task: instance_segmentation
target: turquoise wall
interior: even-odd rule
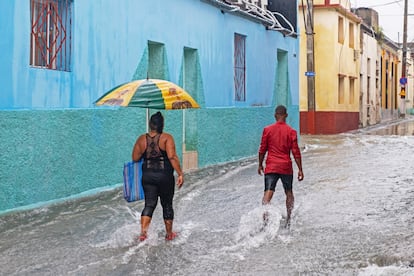
[[[0,125],[2,130],[8,130],[0,132],[0,177],[1,181],[0,210],[4,210],[39,202],[65,197],[98,187],[113,185],[122,182],[122,174],[123,162],[130,160],[132,147],[138,134],[145,131],[145,111],[138,109],[118,109],[110,110],[90,109],[70,110],[15,111],[0,111]]]
[[[146,126],[145,110],[129,108],[107,110],[97,109],[25,111],[0,111],[0,126],[4,131],[0,132],[0,180],[0,211],[66,197],[100,187],[111,186],[122,183],[122,170],[124,162],[130,161],[132,148],[138,135],[145,132]],[[200,167],[226,162],[256,155],[264,125],[273,123],[274,107],[265,108],[228,108],[187,110],[187,118],[199,125],[208,127],[198,128],[198,150]],[[180,158],[182,150],[181,144],[182,138],[182,111],[163,111],[165,118],[165,131],[173,134]],[[288,123],[294,125],[298,123],[297,109],[290,109]]]
[[[187,110],[185,122],[187,149],[198,151],[199,167],[220,163],[256,155],[263,126],[274,122],[273,113],[275,105],[282,103],[287,105],[289,110],[289,124],[299,129],[298,92],[298,39],[268,30],[261,24],[233,14],[221,12],[217,7],[198,0],[165,0],[153,1],[117,0],[73,1],[73,11],[71,72],[65,72],[29,67],[30,49],[30,0],[10,1],[0,1],[0,36],[7,39],[0,40],[2,59],[0,66],[0,122],[2,129],[0,137],[0,211],[71,196],[89,190],[121,183],[123,163],[130,160],[131,150],[137,135],[145,131],[145,110],[125,108],[117,109],[93,107],[93,102],[106,91],[121,83],[150,75],[167,79],[184,86],[203,108],[196,110]],[[234,101],[233,65],[234,52],[234,33],[246,35],[246,102]],[[182,111],[165,111],[167,132],[174,134],[178,153],[182,151]]]

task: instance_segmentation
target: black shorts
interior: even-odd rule
[[[267,173],[269,174],[265,174],[264,182],[265,186],[265,191],[270,190],[275,191],[276,185],[280,177],[281,180],[285,191],[292,191],[293,175],[280,174],[276,173]]]

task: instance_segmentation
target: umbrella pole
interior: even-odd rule
[[[183,109],[182,116],[183,123],[182,128],[182,152],[184,153],[186,151],[185,146],[185,118],[185,109]],[[185,62],[185,58],[184,56],[183,71],[183,89],[185,89],[186,85],[186,79]]]
[[[145,121],[146,125],[146,131],[148,134],[149,130],[149,108],[146,108],[146,123]]]
[[[186,143],[185,138],[186,133],[185,130],[185,124],[186,116],[185,109],[183,109],[182,116],[183,123],[182,132],[182,145],[183,149],[182,149],[184,153],[186,151],[185,146],[185,141]]]

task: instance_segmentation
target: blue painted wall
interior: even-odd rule
[[[92,102],[112,87],[124,82],[143,77],[149,72],[188,87],[190,92],[202,105],[202,109],[187,111],[186,127],[191,131],[190,146],[198,151],[200,167],[256,155],[263,126],[272,123],[274,106],[281,103],[288,105],[290,125],[299,129],[298,102],[298,39],[284,36],[278,32],[266,30],[262,24],[228,13],[223,13],[216,7],[199,0],[164,0],[154,1],[116,0],[74,1],[72,32],[72,68],[70,72],[33,68],[29,65],[30,51],[30,0],[0,1],[0,50],[1,54],[0,73],[0,124],[2,128],[0,135],[0,211],[65,197],[92,189],[122,182],[122,164],[129,161],[132,147],[137,135],[145,131],[145,110],[127,108],[123,109],[95,108]],[[246,35],[246,102],[235,102],[234,97],[233,68],[234,63],[234,33]],[[182,130],[182,111],[166,111],[166,130],[174,135],[178,152],[181,152]],[[156,61],[154,43],[162,46],[161,62]],[[191,67],[183,73],[184,66]]]

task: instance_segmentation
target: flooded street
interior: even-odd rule
[[[256,158],[203,169],[189,174],[182,189],[175,192],[175,230],[179,232],[178,238],[171,242],[165,242],[161,206],[157,207],[149,232],[149,240],[138,244],[133,239],[140,233],[139,222],[143,202],[127,203],[122,197],[121,188],[103,192],[97,195],[50,206],[40,207],[33,210],[7,214],[0,217],[0,275],[405,275],[414,275],[414,120],[406,119],[397,124],[390,124],[344,134],[324,136],[301,136],[305,180],[299,183],[294,180],[295,206],[290,231],[281,226],[286,213],[283,189],[279,181],[271,206],[266,208],[270,213],[270,223],[263,228],[262,213],[263,177],[258,175]]]

